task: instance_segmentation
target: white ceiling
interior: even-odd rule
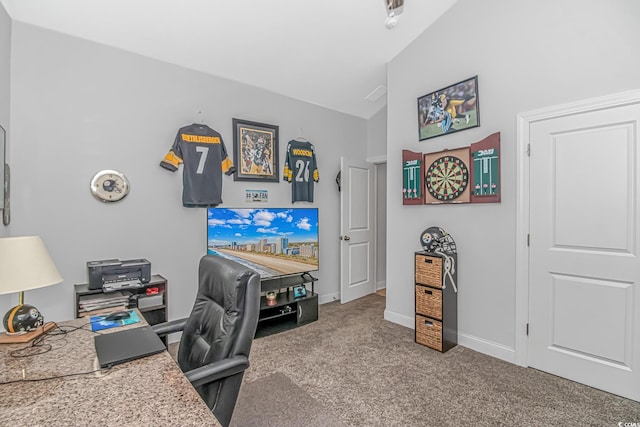
[[[266,89],[270,91],[346,113],[368,119],[386,104],[386,96],[373,103],[364,98],[380,85],[386,86],[386,64],[448,9],[457,0],[406,0],[398,25],[392,30],[385,29],[386,9],[384,0],[276,0],[272,1],[248,0],[0,0],[13,20],[31,24],[122,49],[217,76]]]

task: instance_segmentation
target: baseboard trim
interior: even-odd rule
[[[397,324],[413,329],[415,329],[415,317],[410,317],[393,312],[385,309],[384,314],[384,319]]]
[[[323,304],[341,300],[340,299],[340,294],[341,293],[337,292],[335,293],[320,295],[319,294],[318,302],[319,304]]]
[[[383,290],[381,289],[386,289],[386,280],[384,280],[376,283],[376,291]]]
[[[515,349],[495,342],[474,336],[458,332],[458,344],[484,354],[515,364]]]
[[[515,349],[495,342],[467,334],[458,332],[458,344],[480,353],[484,354],[515,364]],[[384,319],[389,321],[411,329],[415,329],[415,318],[400,314],[385,309],[384,314]]]

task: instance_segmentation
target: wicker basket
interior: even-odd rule
[[[416,342],[423,345],[442,352],[443,348],[442,343],[442,323],[436,320],[424,317],[420,315],[416,315]]]
[[[416,283],[442,288],[442,259],[439,257],[417,254],[415,256],[415,279]]]
[[[442,320],[442,291],[424,286],[416,285],[415,288],[415,307],[416,313]]]

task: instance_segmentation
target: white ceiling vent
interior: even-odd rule
[[[375,102],[380,99],[380,98],[386,94],[386,88],[384,85],[380,85],[377,87],[370,93],[365,97],[366,100],[371,102]]]

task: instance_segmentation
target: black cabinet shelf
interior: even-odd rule
[[[261,322],[268,321],[274,319],[283,317],[288,316],[292,316],[296,315],[296,312],[294,311],[290,311],[285,313],[280,313],[268,316],[263,317],[258,320]]]
[[[317,320],[318,316],[318,296],[315,292],[315,284],[316,278],[307,273],[302,274],[261,280],[261,290],[263,294],[260,301],[260,311],[256,333],[257,338],[280,332]],[[303,286],[307,289],[306,296],[295,298],[293,290],[295,286]],[[274,302],[267,304],[266,292],[276,292],[276,298]],[[311,289],[306,288],[309,283]]]
[[[266,297],[262,295],[260,305],[260,310],[265,310],[288,305],[289,304],[298,303],[298,302],[309,298],[313,298],[314,295],[317,295],[312,291],[307,290],[307,296],[305,297],[294,298],[292,291],[287,290],[286,292],[279,293],[276,297],[276,303],[268,304]]]
[[[457,345],[457,292],[455,286],[457,279],[457,254],[443,254],[421,251],[415,253],[415,342],[444,353]]]
[[[300,326],[297,322],[296,316],[291,315],[286,316],[282,316],[260,322],[256,335],[256,338],[264,337],[296,328],[296,327]]]
[[[138,308],[138,309],[141,313],[159,310],[165,309],[166,307],[166,305],[160,305],[151,307],[143,308]]]
[[[87,317],[95,315],[105,314],[110,311],[116,311],[124,308],[129,309],[137,308],[149,325],[152,325],[168,321],[168,284],[166,279],[160,275],[152,275],[151,280],[147,283],[140,287],[121,290],[130,294],[126,307],[115,307],[83,312],[80,311],[81,304],[86,296],[99,294],[110,295],[101,289],[89,289],[88,284],[78,284],[74,285],[74,303],[75,317]],[[163,302],[162,304],[146,307],[139,308],[139,302],[146,298],[159,298],[151,303]],[[155,288],[154,293],[147,295],[147,289]],[[151,302],[151,300],[146,301]]]

